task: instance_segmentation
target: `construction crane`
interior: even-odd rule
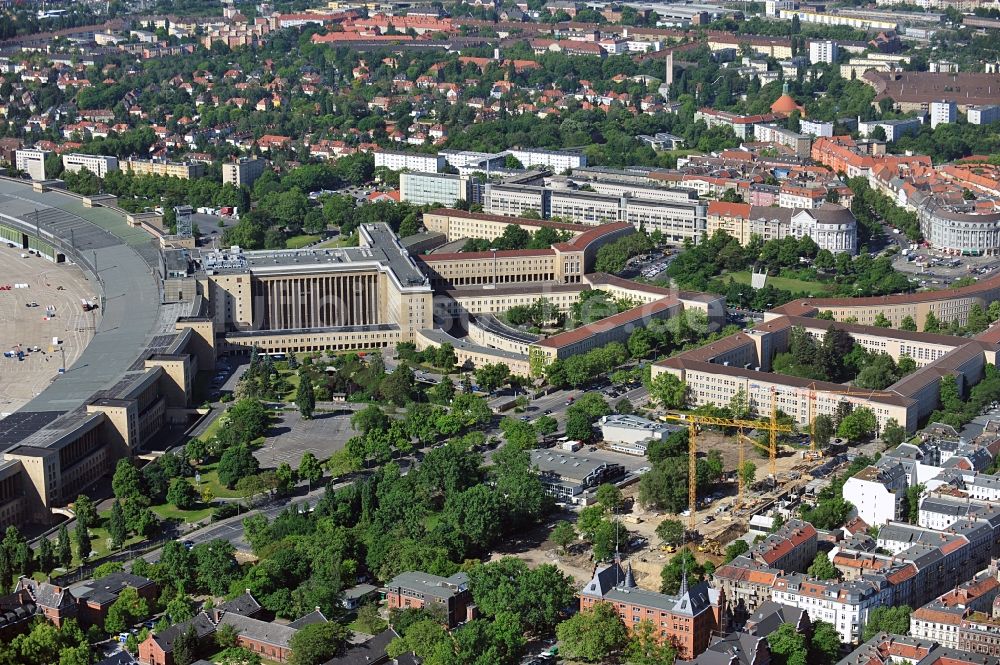
[[[812,382],[808,388],[808,411],[807,420],[809,424],[810,432],[810,450],[813,451],[817,450],[815,428],[816,410],[815,406],[816,396],[816,382]],[[839,395],[853,396],[865,399],[870,399],[874,397],[881,397],[892,396],[896,394],[891,392],[857,388],[851,389],[837,390],[831,390],[821,389],[821,392],[828,394]]]
[[[701,415],[668,413],[663,416],[663,419],[689,423],[689,476],[688,483],[689,529],[694,529],[696,525],[697,491],[697,434],[700,428],[707,426],[734,427],[741,430],[746,429],[768,430],[770,437],[769,446],[770,468],[772,477],[776,477],[777,436],[779,432],[793,432],[794,427],[777,423],[777,412],[774,395],[772,390],[772,406],[769,420],[735,419]]]

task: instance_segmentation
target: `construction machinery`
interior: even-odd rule
[[[699,429],[708,426],[733,427],[739,430],[765,430],[769,432],[769,444],[770,470],[772,477],[776,479],[777,437],[779,432],[794,432],[793,426],[778,423],[777,416],[776,402],[772,391],[772,406],[769,420],[737,419],[690,414],[682,414],[668,413],[662,417],[666,420],[684,422],[689,425],[689,469],[688,488],[689,510],[689,529],[696,529],[697,489],[697,436]],[[741,444],[741,466],[743,457]],[[741,476],[738,468],[737,477]]]
[[[815,422],[817,414],[815,406],[816,398],[816,382],[812,382],[808,388],[808,421],[810,429],[810,451],[817,451],[815,428]],[[895,394],[887,391],[872,390],[860,388],[850,388],[852,389],[834,390],[821,389],[825,394],[852,396],[867,399],[875,397],[882,397],[891,396]]]

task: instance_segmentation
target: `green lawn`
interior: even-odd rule
[[[239,493],[234,490],[229,489],[219,481],[215,463],[201,467],[199,470],[201,483],[196,483],[192,482],[200,492],[205,486],[210,487],[212,492],[215,497],[224,498],[239,498]]]
[[[317,248],[325,248],[352,247],[358,246],[358,239],[356,233],[349,236],[345,236],[339,235],[317,245]]]
[[[203,441],[207,442],[214,438],[217,434],[222,425],[221,424],[224,413],[221,414],[212,421],[205,430],[198,438]]]
[[[765,283],[778,289],[796,292],[808,292],[814,294],[822,294],[828,290],[826,285],[819,282],[809,281],[790,278],[768,276]],[[727,273],[720,276],[723,281],[727,281],[730,277],[737,283],[751,285],[751,274],[748,270],[739,272]]]
[[[308,245],[321,239],[321,236],[317,235],[312,235],[302,234],[304,235],[293,236],[286,239],[286,248],[291,249],[299,249]]]
[[[196,523],[210,516],[213,511],[212,507],[199,504],[203,507],[187,510],[182,510],[177,508],[170,503],[160,505],[151,507],[152,511],[162,520],[175,520],[187,523]]]

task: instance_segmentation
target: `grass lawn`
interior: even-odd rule
[[[217,464],[213,463],[199,468],[201,483],[194,483],[199,492],[205,487],[210,487],[212,492],[215,497],[224,498],[240,498],[239,493],[234,490],[229,489],[219,481],[216,469]]]
[[[796,292],[807,292],[813,294],[822,294],[828,291],[827,285],[819,282],[801,280],[790,278],[768,276],[765,283],[778,289]],[[751,274],[748,270],[739,272],[727,273],[720,276],[723,281],[727,281],[730,277],[737,283],[751,285]]]
[[[321,239],[321,236],[317,235],[310,235],[305,234],[291,237],[286,239],[286,249],[299,249],[308,245]]]
[[[203,441],[207,442],[214,438],[217,434],[222,425],[221,424],[222,418],[224,414],[221,414],[213,420],[202,434],[198,438]]]
[[[218,663],[221,655],[225,649],[219,651],[213,655],[208,657],[206,660],[214,663]],[[278,662],[261,657],[260,661],[262,665],[279,665]]]
[[[107,545],[110,537],[108,530],[104,527],[95,527],[90,529],[92,554],[91,552],[90,560],[98,559],[112,552]],[[123,548],[126,549],[131,545],[142,542],[145,538],[134,536],[127,539]],[[78,558],[74,537],[72,533],[70,535],[74,557],[74,566],[78,566],[80,562]],[[107,517],[103,513],[102,518]]]
[[[181,522],[190,523],[198,522],[210,516],[213,511],[212,507],[199,504],[203,507],[187,510],[181,510],[169,503],[151,507],[152,511],[162,520],[176,520]]]
[[[346,237],[341,235],[337,236],[319,244],[316,248],[327,248],[350,247],[354,247],[358,246],[358,239],[356,233]]]

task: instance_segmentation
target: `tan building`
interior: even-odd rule
[[[491,241],[501,236],[509,224],[513,224],[533,233],[542,228],[550,228],[557,231],[571,233],[575,236],[589,230],[592,226],[551,221],[468,212],[454,209],[441,208],[423,214],[423,223],[428,232],[442,233],[451,241],[466,238],[477,238]]]
[[[183,179],[193,179],[205,175],[205,165],[198,162],[173,162],[157,159],[140,160],[135,159],[126,160],[125,165],[127,170],[138,175],[149,175],[175,177]]]

